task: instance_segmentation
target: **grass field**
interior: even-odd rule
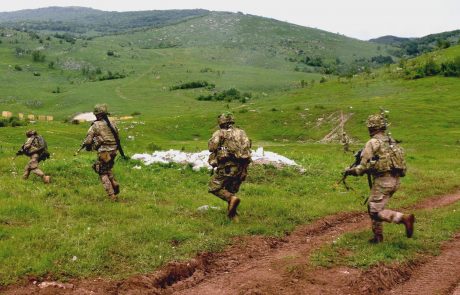
[[[27,126],[0,128],[0,286],[13,283],[26,276],[51,276],[58,279],[100,276],[118,278],[133,274],[151,272],[168,261],[193,257],[199,251],[219,251],[236,236],[257,234],[281,236],[295,227],[324,216],[344,211],[364,211],[361,196],[367,194],[366,180],[350,179],[349,183],[357,190],[352,193],[334,185],[340,177],[340,172],[353,160],[350,154],[343,154],[340,144],[318,144],[319,140],[336,125],[339,112],[354,113],[345,128],[353,140],[353,149],[359,149],[368,138],[364,122],[368,115],[383,107],[388,110],[392,135],[403,142],[409,167],[408,175],[389,206],[398,207],[413,204],[426,197],[451,191],[458,187],[460,139],[459,123],[460,85],[458,78],[433,77],[415,80],[404,80],[389,74],[395,67],[348,79],[328,77],[326,83],[319,83],[321,75],[295,72],[281,56],[269,58],[256,50],[252,55],[247,49],[222,48],[217,51],[208,46],[149,49],[125,46],[123,42],[136,39],[136,35],[98,38],[87,42],[78,39],[75,47],[52,39],[46,52],[47,62],[34,63],[30,56],[16,57],[12,51],[15,46],[34,48],[37,44],[23,33],[18,33],[19,45],[12,44],[3,37],[0,46],[0,107],[7,111],[55,115],[56,122],[41,122]],[[155,165],[135,170],[136,161],[117,161],[115,172],[122,186],[121,203],[109,202],[91,166],[95,155],[84,153],[77,157],[73,156],[89,126],[61,122],[76,112],[89,111],[96,102],[106,102],[115,115],[128,115],[134,112],[142,113],[133,120],[119,123],[121,137],[127,153],[149,152],[153,143],[163,149],[173,148],[196,151],[205,149],[207,140],[216,127],[216,118],[219,113],[229,110],[235,113],[237,124],[246,130],[255,144],[294,159],[307,170],[303,175],[292,169],[278,170],[272,167],[251,167],[248,178],[241,191],[240,223],[233,224],[226,221],[224,203],[207,192],[208,171],[195,172],[179,165]],[[393,242],[382,256],[374,256],[362,262],[370,248],[362,246],[366,233],[347,235],[339,246],[355,253],[345,263],[365,267],[376,262],[410,259],[417,253],[434,251],[440,241],[459,229],[457,207],[421,214],[426,231],[411,242],[391,231]],[[53,159],[43,163],[42,169],[53,176],[54,183],[45,187],[36,177],[24,182],[20,177],[26,157],[10,160],[25,139],[24,132],[33,127],[47,139]],[[169,91],[170,86],[203,79],[216,84],[218,91],[233,87],[254,94],[247,103],[197,101],[195,97],[210,91],[202,89]],[[60,67],[86,63],[94,68],[129,73],[126,79],[92,82],[78,70],[49,69],[48,62],[58,58]],[[204,204],[220,207],[200,214],[196,209]],[[458,56],[459,46],[444,51],[449,55]],[[109,46],[117,53],[121,57],[110,57],[106,54]],[[9,67],[17,64],[24,68],[21,72]],[[428,223],[429,218],[450,221]],[[300,87],[300,80],[308,81],[308,87]],[[62,93],[51,93],[59,85]],[[327,253],[335,253],[335,248],[326,248]],[[42,72],[41,76],[33,76],[34,71]]]

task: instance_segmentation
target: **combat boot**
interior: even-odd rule
[[[112,185],[114,192],[115,195],[118,195],[120,191],[120,187],[118,183],[114,182],[112,182]]]
[[[111,194],[108,196],[110,200],[114,202],[118,202],[118,198],[115,194]]]
[[[51,177],[49,176],[45,176],[47,175],[43,176],[43,182],[46,184],[50,184],[51,182]]]
[[[402,224],[405,226],[406,234],[407,237],[410,238],[413,236],[414,226],[415,221],[415,217],[413,214],[409,214],[409,215],[404,214],[400,222],[400,224]]]
[[[239,198],[235,196],[231,196],[230,200],[228,204],[228,216],[230,219],[234,219],[237,214],[237,208],[240,202],[240,200]]]
[[[374,234],[374,237],[370,239],[369,238],[369,243],[373,244],[377,244],[383,242],[383,235],[381,234]]]

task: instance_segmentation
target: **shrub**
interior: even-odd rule
[[[115,55],[114,51],[110,50],[107,51],[107,56],[114,56]]]
[[[50,69],[54,69],[55,67],[55,63],[56,62],[52,61],[48,63],[48,68]]]
[[[55,87],[57,88],[53,90],[52,93],[61,93],[61,90],[59,86],[57,87]]]
[[[99,81],[110,80],[118,79],[122,79],[126,77],[126,74],[117,72],[113,73],[110,71],[108,71],[107,74],[102,76],[98,78]]]
[[[0,121],[0,127],[12,127],[23,126],[27,125],[27,122],[25,121],[20,121],[18,117],[13,117],[15,116],[8,118],[1,118]]]
[[[252,94],[247,92],[246,93],[242,93],[238,90],[235,88],[230,88],[230,89],[222,91],[223,92],[217,92],[211,95],[200,95],[197,99],[197,100],[204,101],[224,101],[230,102],[234,100],[237,100],[243,103],[247,102],[248,99],[252,98]]]
[[[22,71],[23,70],[21,66],[17,65],[15,65],[14,68],[16,71]]]
[[[206,81],[195,81],[193,82],[189,82],[173,86],[169,87],[171,91],[181,89],[190,89],[201,88],[206,87],[207,89],[211,89],[215,88],[215,84],[211,83],[209,83]]]
[[[32,60],[35,62],[44,62],[46,58],[46,57],[42,52],[38,50],[34,50],[32,53]]]
[[[131,112],[131,116],[137,116],[141,115],[141,112],[136,111],[132,113]]]
[[[41,76],[41,73],[39,72],[34,71],[33,74],[35,76]]]
[[[321,77],[320,81],[318,82],[323,83],[327,82],[327,80],[324,76],[322,77]]]

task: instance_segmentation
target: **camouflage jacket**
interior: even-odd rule
[[[115,137],[105,121],[103,120],[98,120],[93,122],[87,133],[87,135],[83,144],[92,146],[94,149],[100,152],[105,151],[112,151],[117,150],[117,145]],[[118,130],[115,124],[111,120],[110,122],[118,135]]]
[[[40,144],[39,136],[35,135],[27,139],[27,140],[22,147],[21,151],[22,150],[26,155],[31,155],[36,153],[40,153],[44,151],[45,151],[46,147],[42,147]]]
[[[231,126],[227,129],[220,129],[214,132],[211,138],[208,142],[208,147],[211,154],[209,162],[212,166],[216,166],[211,163],[214,159],[218,162],[223,162],[229,160],[251,160],[251,142],[244,131],[244,130]]]
[[[390,172],[395,172],[395,170],[403,170],[398,172],[399,173],[405,174],[406,165],[402,153],[402,149],[396,147],[398,146],[393,139],[383,133],[377,133],[367,142],[361,154],[361,160],[359,165],[355,169],[358,175],[361,175],[367,172],[375,176]],[[395,152],[395,150],[401,150],[400,154]]]

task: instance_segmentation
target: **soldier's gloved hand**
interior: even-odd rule
[[[358,174],[355,168],[348,168],[344,171],[344,175],[349,176],[347,175],[358,176]]]

